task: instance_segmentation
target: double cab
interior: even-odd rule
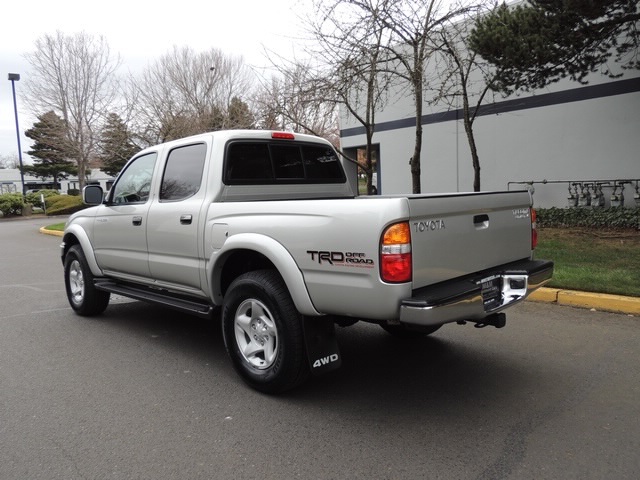
[[[471,323],[501,327],[505,324],[504,310],[521,301],[552,277],[553,262],[533,258],[536,239],[535,216],[529,191],[404,195],[358,196],[355,169],[328,141],[314,136],[286,132],[235,130],[206,133],[145,148],[128,161],[108,192],[93,184],[83,188],[83,202],[93,206],[71,215],[66,224],[61,249],[66,291],[71,307],[80,315],[98,315],[108,307],[111,293],[167,306],[170,310],[220,320],[225,346],[233,366],[246,383],[260,391],[274,393],[293,388],[313,374],[337,369],[342,361],[335,334],[335,325],[348,326],[360,321],[377,324],[392,335],[407,337],[431,334],[447,323]]]

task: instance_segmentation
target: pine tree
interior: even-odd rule
[[[108,115],[106,124],[102,131],[99,146],[100,158],[103,164],[102,170],[109,175],[116,176],[122,169],[128,160],[141,149],[135,143],[125,123],[117,114],[112,113]]]
[[[235,129],[250,129],[255,127],[255,119],[247,104],[238,97],[233,97],[230,102],[228,109],[228,128]]]
[[[600,69],[612,77],[621,74],[608,69],[607,62],[612,56],[622,69],[640,69],[640,63],[640,3],[636,0],[532,0],[527,4],[512,7],[504,3],[480,19],[471,33],[469,40],[471,48],[496,67],[499,73],[493,86],[497,90],[507,93],[520,89],[527,90],[540,88],[566,77],[585,84],[587,75]]]
[[[23,171],[42,179],[53,178],[54,185],[58,185],[58,179],[66,179],[70,175],[77,175],[78,169],[74,162],[68,161],[70,151],[65,123],[62,119],[51,110],[37,117],[38,121],[34,123],[33,127],[25,132],[26,136],[34,141],[32,149],[26,153],[34,158],[34,164],[25,166]]]

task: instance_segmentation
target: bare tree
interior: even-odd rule
[[[368,17],[377,25],[389,32],[389,41],[383,44],[388,72],[396,76],[406,83],[411,93],[415,109],[415,139],[413,151],[410,160],[413,193],[421,193],[421,158],[423,131],[422,126],[422,119],[424,100],[424,92],[429,83],[426,75],[427,65],[433,53],[431,38],[435,31],[450,19],[458,17],[466,11],[465,7],[439,0],[343,0],[360,14],[357,15]]]
[[[441,81],[434,103],[443,102],[454,108],[459,108],[461,102],[462,118],[467,139],[470,149],[474,173],[473,190],[480,191],[481,180],[480,176],[481,170],[480,161],[473,128],[474,123],[488,92],[491,90],[497,75],[497,70],[468,47],[467,41],[469,34],[475,23],[479,10],[474,11],[469,10],[468,15],[461,19],[457,18],[453,21],[442,26],[433,37],[433,49],[440,54],[436,63],[437,76]]]
[[[186,46],[176,47],[144,70],[139,79],[132,76],[126,90],[127,105],[131,108],[131,117],[134,128],[146,144],[153,144],[207,131],[234,127],[237,123],[235,117],[230,120],[229,109],[237,110],[239,100],[250,97],[254,82],[251,72],[245,65],[241,57],[231,57],[216,49],[198,53]]]
[[[349,0],[335,0],[331,2],[316,0],[314,15],[308,22],[317,47],[311,54],[323,61],[326,67],[319,77],[322,88],[330,99],[343,107],[345,111],[364,127],[366,140],[364,164],[359,165],[366,175],[367,181],[367,192],[372,193],[373,155],[373,137],[375,130],[375,116],[377,109],[382,106],[390,80],[387,71],[384,49],[390,40],[389,30],[377,19],[380,12],[374,8],[368,11],[353,8]]]
[[[99,129],[106,114],[116,95],[115,73],[120,63],[119,58],[111,56],[108,44],[104,37],[96,37],[83,33],[67,36],[58,31],[55,35],[45,35],[37,40],[35,51],[24,55],[32,68],[32,74],[26,81],[27,101],[35,115],[44,111],[53,111],[63,119],[67,127],[71,161],[77,162],[80,187],[84,186],[89,163],[95,152]]]
[[[309,63],[300,63],[280,63],[277,68],[278,72],[263,80],[261,88],[254,100],[258,113],[258,123],[261,128],[286,130],[316,135],[327,139],[337,146],[339,138],[336,105],[328,96],[323,84],[319,79],[323,76]]]
[[[18,155],[14,153],[15,154],[0,155],[0,168],[10,169],[14,169],[18,168],[19,164],[19,160]]]

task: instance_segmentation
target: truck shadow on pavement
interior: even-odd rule
[[[447,331],[460,327],[447,325],[431,336],[406,339],[393,337],[376,325],[360,323],[348,328],[336,327],[343,360],[342,368],[326,375],[311,378],[308,382],[291,391],[272,397],[273,401],[303,405],[307,408],[334,408],[338,411],[360,411],[366,407],[375,411],[401,407],[394,413],[429,410],[432,414],[459,415],[461,408],[467,412],[507,403],[527,401],[526,396],[535,388],[536,374],[528,375],[526,360],[489,348],[484,348],[478,335]],[[222,377],[227,388],[248,391],[259,399],[266,396],[247,387],[234,371],[226,354],[221,333],[219,315],[209,321],[140,302],[112,304],[102,316],[92,320],[117,330],[124,335],[137,337],[137,341],[153,345],[186,362],[210,365],[218,377]]]
[[[323,392],[332,392],[337,398],[345,396],[369,403],[375,398],[382,400],[381,404],[393,403],[402,398],[402,407],[410,409],[439,408],[466,408],[497,400],[501,392],[517,390],[526,386],[526,363],[519,364],[505,354],[488,349],[484,350],[469,342],[461,331],[450,334],[445,330],[459,328],[454,325],[446,325],[439,331],[430,336],[405,339],[393,337],[376,325],[361,324],[338,333],[343,359],[342,368],[330,376],[313,378],[299,393],[293,392],[291,397],[298,397],[305,402]]]
[[[212,364],[217,368],[223,368],[228,370],[230,376],[234,374],[225,352],[219,321],[217,317],[210,321],[171,310],[163,307],[136,301],[130,300],[122,303],[111,303],[105,312],[101,315],[83,321],[95,321],[117,330],[123,335],[129,337],[137,337],[139,342],[147,342],[167,350],[167,355],[178,355],[188,361]]]

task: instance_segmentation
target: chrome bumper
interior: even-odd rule
[[[553,276],[553,262],[542,260],[523,260],[467,277],[446,282],[414,291],[412,297],[401,302],[399,322],[402,324],[424,326],[433,326],[462,320],[477,321],[502,310],[524,299],[532,292],[543,285]]]

